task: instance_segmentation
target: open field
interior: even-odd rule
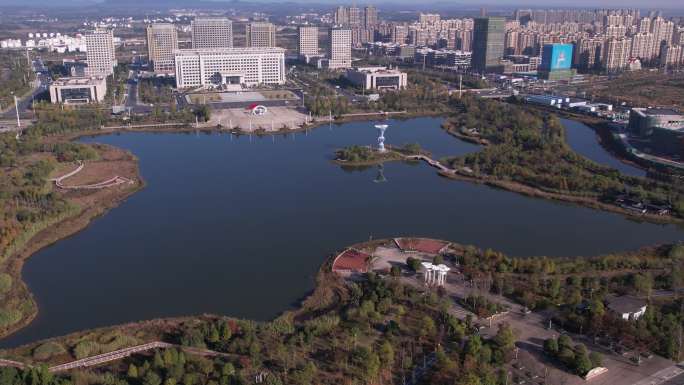
[[[632,106],[662,106],[674,107],[680,109],[684,107],[684,74],[665,74],[658,72],[641,71],[632,73],[626,73],[614,79],[596,84],[590,84],[586,86],[587,97],[591,97],[614,102],[624,102]]]

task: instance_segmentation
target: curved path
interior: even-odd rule
[[[56,178],[51,179],[51,181],[54,181],[56,186],[62,189],[99,189],[111,187],[124,183],[133,184],[134,181],[125,177],[119,176],[118,175],[104,181],[92,184],[86,185],[68,186],[61,183],[66,179],[80,172],[85,167],[85,163],[80,160],[76,162],[80,165],[76,169],[68,173]]]
[[[187,353],[196,355],[217,357],[215,356],[230,357],[232,355],[211,350],[191,347],[157,341],[117,350],[50,367],[48,370],[53,373],[74,369],[90,367],[125,358],[137,353],[155,349],[178,348]],[[0,367],[15,367],[21,369],[30,368],[31,366],[20,362],[4,359],[0,359]]]

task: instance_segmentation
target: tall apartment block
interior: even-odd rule
[[[178,49],[178,45],[177,32],[174,25],[169,23],[160,23],[158,24],[151,24],[147,26],[147,34],[148,56],[152,68],[155,73],[164,74],[173,74],[175,71],[175,63],[174,50]]]
[[[627,66],[631,50],[632,42],[632,38],[610,38],[604,44],[602,62],[603,68],[608,72],[618,72],[624,70]]]
[[[351,56],[352,37],[351,29],[336,28],[329,29],[328,68],[333,69],[351,68],[352,54]]]
[[[486,17],[482,18],[476,18],[474,23],[472,64],[473,69],[482,73],[489,72],[500,72],[503,68],[501,61],[503,57],[505,41],[504,39],[505,31],[505,18],[501,17]]]
[[[233,35],[232,22],[228,18],[208,17],[198,17],[191,22],[192,42],[192,48],[196,49],[207,48],[233,48]]]
[[[312,26],[300,26],[298,29],[298,50],[300,57],[314,56],[318,55],[318,27]]]
[[[275,32],[275,27],[272,23],[264,22],[254,22],[246,25],[246,47],[275,47],[276,43]]]
[[[378,23],[378,13],[377,9],[373,6],[369,5],[364,8],[364,28],[371,28],[375,27]]]
[[[85,33],[86,55],[88,65],[87,70],[87,75],[92,76],[98,75],[107,76],[112,74],[116,63],[115,48],[113,40],[113,32],[110,30],[99,29]]]

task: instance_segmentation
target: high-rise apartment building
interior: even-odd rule
[[[334,21],[335,25],[348,25],[349,23],[349,17],[348,8],[343,6],[339,6],[336,10],[334,14]]]
[[[394,43],[401,44],[405,44],[408,37],[409,31],[409,30],[408,26],[402,25],[395,25],[392,30],[391,33],[391,41]]]
[[[233,48],[233,37],[232,22],[227,18],[211,17],[198,17],[191,22],[192,42],[192,48],[198,49],[203,48]]]
[[[114,68],[116,64],[115,48],[113,40],[113,32],[110,30],[99,29],[85,33],[86,55],[88,65],[87,70],[87,74],[91,76],[101,75],[106,76],[113,74]]]
[[[378,14],[377,9],[373,6],[369,5],[364,8],[363,17],[364,15],[364,21],[363,25],[365,29],[374,28],[378,23]]]
[[[300,57],[311,56],[318,55],[318,27],[312,26],[300,26],[298,29],[298,50]]]
[[[660,56],[660,65],[663,67],[676,67],[682,64],[683,58],[682,60],[683,50],[681,45],[667,45],[662,48]]]
[[[351,61],[352,57],[351,53],[352,39],[352,34],[350,29],[338,28],[331,28],[329,32],[328,64],[328,68],[334,69],[347,68],[351,68]]]
[[[253,22],[246,25],[246,47],[275,47],[276,43],[276,36],[275,27],[272,23],[266,22]]]
[[[355,6],[353,6],[348,8],[347,13],[348,11],[348,25],[354,27],[360,27],[362,24],[363,19],[362,10]]]
[[[503,68],[501,61],[503,57],[504,49],[505,18],[501,17],[486,17],[475,19],[473,36],[473,69],[482,73],[489,72],[500,72]]]
[[[152,69],[155,73],[169,74],[173,74],[175,65],[174,50],[178,49],[177,31],[174,25],[169,23],[149,24],[146,30],[147,34],[148,58]]]
[[[657,52],[655,41],[655,37],[653,34],[646,32],[648,33],[637,33],[632,36],[632,45],[631,49],[630,56],[634,58],[638,58],[642,61],[651,61],[655,56]]]
[[[631,38],[613,38],[606,40],[603,50],[602,64],[604,69],[608,72],[618,72],[624,70],[628,63],[630,55],[632,42]]]
[[[602,51],[604,44],[604,39],[592,37],[590,38],[583,38],[578,41],[575,46],[574,63],[577,68],[585,70],[590,70],[595,69],[600,66],[602,55]]]

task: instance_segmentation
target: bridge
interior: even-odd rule
[[[198,355],[208,357],[233,357],[233,355],[206,349],[185,346],[158,341],[152,342],[112,351],[54,366],[48,368],[49,372],[54,373],[75,369],[91,367],[126,358],[134,354],[141,353],[146,351],[158,349],[177,348],[188,354]],[[0,359],[0,367],[14,367],[20,369],[30,368],[32,366],[16,361],[4,359]]]

